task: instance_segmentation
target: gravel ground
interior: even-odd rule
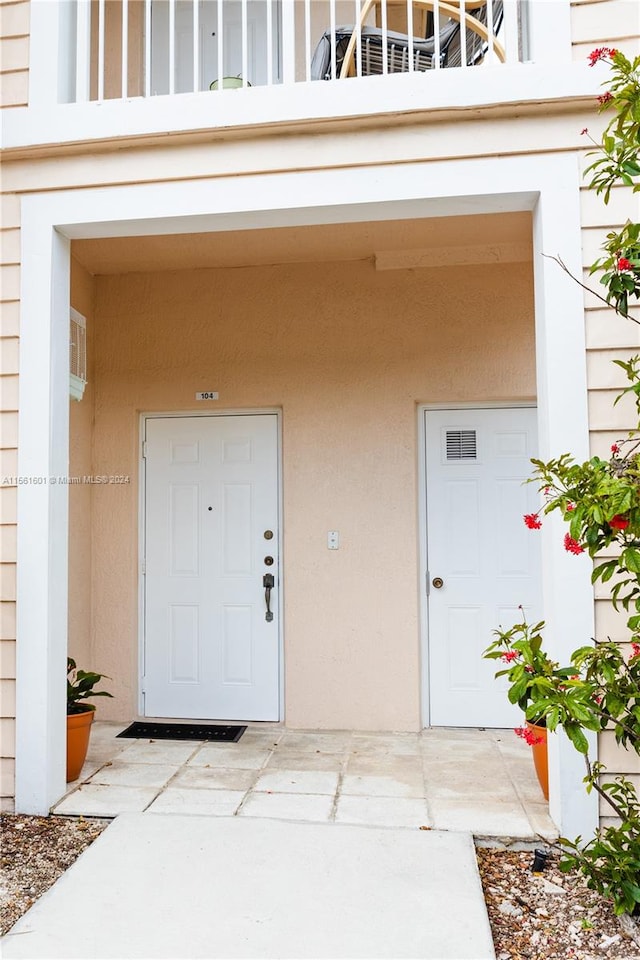
[[[0,933],[5,934],[10,928],[100,834],[109,822],[81,818],[41,817],[14,815],[2,815],[0,822],[1,873],[0,878]]]
[[[561,873],[552,859],[542,873],[532,874],[533,853],[482,848],[477,851],[480,871],[498,960],[566,960],[595,960],[599,958],[616,958],[620,960],[640,960],[640,927],[631,922],[628,926],[638,938],[637,942],[623,930],[609,903],[587,888],[584,879],[576,874]]]
[[[640,930],[633,929],[637,942],[623,931],[609,904],[588,888],[579,876],[561,874],[552,862],[538,876],[531,873],[532,853],[482,847],[478,852],[478,859],[498,960],[640,960]],[[0,932],[5,933],[100,834],[109,822],[95,819],[4,815],[1,819],[2,874],[0,884]]]

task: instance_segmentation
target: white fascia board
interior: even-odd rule
[[[88,143],[123,138],[181,135],[205,131],[212,134],[253,127],[261,132],[286,125],[420,113],[464,110],[571,101],[598,95],[604,78],[602,70],[576,62],[554,68],[529,63],[371,77],[342,81],[321,81],[280,86],[173,95],[20,108],[5,112],[3,119],[3,149],[10,150],[50,144]]]

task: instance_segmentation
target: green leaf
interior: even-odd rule
[[[577,750],[581,753],[586,755],[588,751],[588,741],[580,728],[577,724],[570,722],[565,722],[564,727],[565,732]]]

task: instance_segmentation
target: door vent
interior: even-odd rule
[[[446,430],[446,461],[477,460],[476,430],[469,430],[457,429],[457,430]]]

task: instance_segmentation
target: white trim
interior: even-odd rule
[[[536,408],[536,399],[522,400],[514,401],[494,401],[486,400],[475,403],[471,401],[451,403],[422,403],[417,406],[418,426],[418,504],[419,564],[420,632],[421,727],[430,728],[429,628],[427,579],[429,574],[428,565],[427,492],[426,438],[427,432],[427,414],[431,411]]]
[[[561,253],[575,273],[581,269],[578,194],[580,161],[577,153],[405,163],[401,173],[392,165],[302,171],[196,181],[101,187],[24,195],[22,199],[22,327],[20,432],[22,472],[38,474],[66,471],[68,456],[68,323],[70,238],[199,232],[249,228],[533,210],[537,372],[541,457],[569,449],[580,456],[588,441],[582,292],[543,253]],[[18,809],[44,813],[64,788],[62,715],[67,591],[66,491],[18,487],[18,592],[20,597],[18,695]],[[544,579],[545,605],[552,643],[560,647],[567,622],[584,637],[593,636],[593,598],[587,566],[563,553],[560,539],[546,545],[552,559]],[[561,759],[553,757],[557,772],[552,774],[552,812],[564,834],[588,834],[597,821],[597,807],[582,789],[582,772],[558,775]],[[26,708],[37,698],[44,712],[30,717]],[[569,752],[561,750],[565,772],[571,769]]]
[[[525,103],[566,103],[600,94],[603,72],[584,63],[548,66],[525,64],[488,66],[471,70],[440,70],[359,78],[343,82],[305,82],[242,89],[217,97],[214,118],[209,91],[204,92],[63,104],[53,103],[51,84],[41,78],[50,67],[50,44],[41,70],[32,52],[30,78],[30,106],[6,111],[3,117],[3,145],[6,150],[40,144],[61,144],[110,140],[120,138],[201,132],[210,139],[212,128],[225,136],[234,130],[258,125],[263,131],[271,125],[280,134],[282,125],[308,122],[349,120],[360,117],[395,117],[404,112],[418,120],[432,120],[439,111],[504,107],[521,109]],[[42,104],[44,90],[50,94]]]
[[[279,542],[278,547],[278,588],[277,592],[279,637],[279,692],[278,722],[283,722],[285,714],[284,681],[284,595],[285,585],[283,503],[282,421],[283,413],[282,408],[267,407],[263,408],[237,408],[223,409],[154,411],[139,414],[139,436],[138,543],[138,675],[137,690],[138,716],[146,719],[142,686],[144,671],[145,633],[145,584],[142,572],[142,562],[145,540],[146,503],[145,497],[146,479],[146,460],[142,453],[147,434],[146,425],[148,420],[174,418],[252,416],[276,416],[277,430],[277,498]]]

